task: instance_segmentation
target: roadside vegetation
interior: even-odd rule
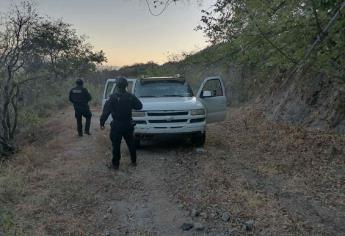
[[[67,85],[71,85],[68,81],[81,77],[95,70],[96,65],[106,60],[103,52],[94,52],[92,46],[86,42],[84,38],[77,35],[76,31],[67,23],[38,15],[37,11],[29,1],[23,1],[19,5],[15,5],[8,13],[1,13],[2,21],[0,25],[0,117],[1,124],[0,129],[0,158],[9,155],[17,150],[16,137],[20,126],[26,127],[37,124],[42,115],[50,110],[57,110],[54,106],[60,106],[65,102]]]

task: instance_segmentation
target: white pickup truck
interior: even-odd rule
[[[201,85],[195,96],[192,90],[188,83],[185,79],[178,77],[149,77],[141,79],[135,78],[128,78],[128,91],[134,94],[140,99],[143,104],[143,109],[140,111],[133,111],[133,119],[136,123],[135,130],[136,143],[140,146],[140,140],[149,137],[168,134],[187,135],[191,137],[194,144],[199,145],[204,145],[206,134],[206,124],[214,122],[223,121],[226,115],[226,100],[224,84],[219,76],[206,78]],[[114,91],[116,83],[116,79],[108,79],[105,86],[102,105],[104,106],[105,102]]]

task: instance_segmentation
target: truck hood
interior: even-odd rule
[[[141,103],[142,102],[144,111],[152,111],[169,110],[167,111],[174,110],[183,110],[200,109],[204,108],[201,102],[195,97],[160,97],[156,98],[140,98]]]

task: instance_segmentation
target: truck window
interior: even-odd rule
[[[212,79],[208,81],[207,81],[203,88],[203,91],[211,91],[213,97],[222,96],[223,96],[223,91],[222,86],[220,82],[220,80],[216,79]]]
[[[111,94],[113,87],[115,84],[115,82],[108,82],[107,85],[105,95],[105,97],[103,98],[108,99]]]
[[[155,81],[153,80],[149,80],[147,81],[141,81],[135,86],[135,90],[134,92],[137,97],[192,97],[193,93],[190,87],[187,82],[183,81],[167,80],[159,80]]]
[[[134,82],[130,81],[128,81],[128,85],[127,90],[130,94],[131,93],[133,92],[133,88]]]

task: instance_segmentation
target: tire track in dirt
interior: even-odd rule
[[[134,168],[129,166],[129,155],[126,147],[122,146],[122,156],[120,171],[116,172],[106,168],[106,164],[111,158],[110,140],[108,138],[109,130],[102,131],[98,130],[99,115],[95,111],[92,120],[92,136],[85,136],[81,138],[75,137],[73,111],[68,111],[61,128],[64,132],[54,139],[58,154],[49,164],[50,168],[57,168],[54,172],[64,172],[56,179],[58,187],[67,179],[72,180],[70,184],[81,184],[86,192],[93,193],[94,200],[93,205],[89,206],[88,225],[85,232],[104,236],[108,231],[110,235],[196,235],[198,232],[184,232],[179,228],[183,223],[191,221],[182,210],[179,210],[177,205],[169,195],[162,177],[164,170],[163,160],[159,159],[164,155],[162,152],[138,151],[138,167]],[[74,199],[75,204],[79,204],[82,199]]]

